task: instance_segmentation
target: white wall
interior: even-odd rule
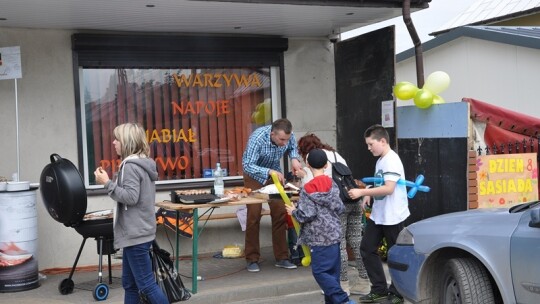
[[[316,40],[298,40],[289,40],[289,49],[285,55],[285,73],[287,109],[287,116],[292,122],[297,139],[307,132],[312,132],[318,135],[322,141],[336,147],[336,99],[334,53],[333,44],[326,39]]]
[[[425,79],[434,71],[443,71],[449,74],[451,81],[449,88],[440,94],[447,102],[458,102],[465,97],[476,99],[517,112],[540,118],[540,106],[538,106],[538,80],[540,76],[540,50],[466,37],[462,37],[423,53]],[[396,64],[396,82],[405,81],[416,83],[416,75],[415,58],[412,57]],[[398,101],[398,105],[409,105],[413,102]]]
[[[71,31],[43,30],[0,28],[0,47],[20,46],[23,78],[17,81],[18,87],[20,155],[20,179],[38,183],[42,169],[49,161],[50,153],[57,153],[78,165],[77,136],[71,46]],[[335,145],[335,87],[332,45],[323,40],[291,40],[289,49],[285,55],[285,83],[288,116],[292,120],[295,132],[300,136],[307,131],[314,131],[330,144]],[[38,252],[39,268],[71,267],[82,240],[81,236],[74,230],[54,221],[45,209],[38,190],[37,201],[39,247]],[[17,172],[14,80],[1,80],[0,86],[0,140],[2,148],[0,154],[0,176],[11,177],[12,172]],[[200,252],[212,252],[221,250],[225,244],[244,244],[244,235],[236,219],[210,222],[208,227],[204,230],[200,244]],[[89,239],[79,262],[79,266],[97,264],[96,241]],[[88,211],[113,208],[113,202],[106,196],[88,197]],[[265,216],[261,232],[261,245],[266,246],[271,245],[269,217]],[[191,240],[181,239],[181,255],[191,254]],[[155,201],[169,199],[169,192],[159,192]],[[234,212],[235,209],[220,208],[218,212]],[[165,240],[165,235],[161,228],[159,238]],[[169,237],[173,238],[173,233],[168,233]]]
[[[38,182],[42,169],[49,161],[50,153],[58,153],[66,158],[76,160],[77,156],[75,111],[70,32],[42,30],[0,29],[0,47],[21,46],[22,79],[17,79],[18,91],[20,159],[20,180]],[[81,240],[74,229],[69,229],[54,221],[44,208],[38,192],[38,258],[40,268],[67,266],[73,262]],[[0,80],[0,140],[2,147],[0,166],[0,175],[11,177],[12,172],[17,172],[14,80]],[[95,250],[91,251],[96,263]]]

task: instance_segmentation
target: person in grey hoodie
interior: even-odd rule
[[[310,246],[312,274],[324,293],[325,304],[332,304],[355,303],[340,286],[340,272],[341,268],[340,245],[342,234],[340,214],[344,212],[345,208],[339,196],[339,189],[332,179],[324,174],[324,170],[328,164],[326,153],[320,149],[313,149],[307,156],[307,163],[314,177],[311,181],[305,184],[301,191],[298,206],[286,206],[287,213],[291,215],[301,224],[301,228],[297,245],[304,244]]]
[[[149,253],[150,247],[155,237],[156,231],[155,208],[155,182],[158,177],[155,161],[149,157],[150,150],[146,137],[145,131],[140,124],[126,123],[117,126],[113,132],[115,137],[113,144],[116,152],[122,159],[116,180],[109,179],[108,173],[99,166],[95,171],[96,183],[104,185],[110,197],[117,202],[114,213],[114,245],[116,249],[123,249],[122,260],[122,284],[125,291],[124,303],[129,304],[139,303],[140,293],[144,294],[151,304],[164,304],[169,302],[166,296],[156,282],[152,269],[152,264]]]

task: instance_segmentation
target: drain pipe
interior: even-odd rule
[[[411,18],[410,7],[410,0],[404,0],[402,10],[403,19],[406,26],[413,42],[415,50],[416,67],[417,77],[417,87],[422,88],[424,84],[424,76],[423,57],[422,44],[419,38]]]

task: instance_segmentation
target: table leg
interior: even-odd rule
[[[176,262],[175,264],[177,272],[180,272],[179,267],[180,254],[179,251],[179,234],[180,236],[179,229],[179,212],[181,211],[176,210],[176,217],[175,238],[176,256]]]
[[[191,293],[196,294],[197,293],[198,277],[198,240],[199,236],[198,221],[198,208],[194,208],[192,217],[193,221],[192,234],[193,239],[192,252],[192,288]],[[176,253],[176,268],[179,272],[179,262],[180,258],[179,249],[180,249],[179,240],[180,235],[179,228],[179,215],[180,211],[176,210],[176,227],[175,231],[176,231],[175,235]]]
[[[198,240],[199,236],[198,219],[199,218],[198,213],[198,208],[194,208],[196,209],[193,209],[193,242],[192,247],[193,245],[192,252],[192,278],[193,276],[192,283],[192,293],[195,294],[197,293],[198,277]]]

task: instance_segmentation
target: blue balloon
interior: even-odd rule
[[[376,177],[364,177],[366,178],[362,178],[362,182],[367,183],[380,183],[384,180],[382,178]]]
[[[424,176],[420,174],[416,178],[415,182],[409,181],[402,179],[397,180],[397,184],[406,186],[407,187],[411,188],[408,192],[407,196],[411,199],[415,196],[418,191],[423,192],[428,192],[430,191],[430,187],[421,184],[424,182]],[[377,177],[366,177],[361,179],[365,183],[380,183],[384,184],[384,182],[383,178]]]
[[[424,176],[420,174],[421,175],[418,175],[414,183],[407,181],[407,186],[409,186],[411,188],[408,193],[408,198],[412,199],[416,195],[417,191],[428,192],[430,191],[430,188],[426,186],[422,186],[422,184],[424,180]]]
[[[407,197],[411,199],[414,198],[415,194],[416,195],[418,188],[414,187],[410,189],[407,194]]]

